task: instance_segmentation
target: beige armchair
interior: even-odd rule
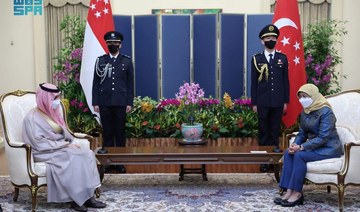
[[[360,90],[350,90],[352,91],[347,91],[334,95],[326,96],[326,98],[331,105],[337,119],[337,129],[340,139],[344,146],[344,154],[342,157],[312,162],[307,163],[307,170],[306,179],[307,179],[315,184],[328,185],[328,192],[330,192],[330,185],[337,186],[339,201],[338,203],[339,207],[339,211],[343,211],[344,207],[344,194],[345,188],[349,185],[360,185],[360,168],[359,164],[360,158]],[[288,135],[289,143],[290,144],[294,141],[295,135]]]
[[[46,167],[44,162],[34,162],[30,146],[22,142],[22,126],[23,120],[27,113],[36,106],[35,92],[25,91],[16,91],[2,95],[0,99],[0,109],[2,120],[2,124],[5,141],[4,142],[5,150],[11,182],[15,189],[13,200],[16,202],[17,200],[20,188],[25,187],[29,188],[31,192],[32,204],[32,211],[35,211],[37,203],[37,192],[40,187],[46,186]],[[89,141],[92,141],[92,137],[85,134],[75,133],[74,136],[75,137],[74,142],[89,149],[90,147]],[[64,107],[61,103],[63,115],[65,113]]]

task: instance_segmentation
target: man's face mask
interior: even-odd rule
[[[52,105],[51,106],[53,110],[54,108],[54,110],[58,108],[60,104],[60,99],[56,99],[52,101]]]
[[[270,41],[264,41],[264,45],[269,49],[274,49],[275,45],[276,45],[276,41],[272,40],[268,40]]]

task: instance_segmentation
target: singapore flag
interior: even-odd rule
[[[287,55],[289,66],[290,97],[290,102],[288,106],[286,115],[284,115],[283,120],[286,127],[289,127],[296,123],[297,118],[300,113],[302,108],[298,101],[297,96],[297,91],[302,85],[306,83],[306,76],[304,60],[304,53],[301,28],[297,0],[277,0],[275,8],[275,13],[273,19],[273,24],[277,26],[280,30],[280,34],[277,42],[276,49]]]
[[[108,52],[107,46],[105,41],[103,37],[106,32],[114,30],[114,24],[110,2],[110,0],[91,0],[90,5],[88,12],[87,20],[84,39],[82,61],[80,75],[80,81],[87,100],[88,105],[91,110],[93,114],[95,113],[92,106],[92,85],[94,74],[94,70],[96,58]]]

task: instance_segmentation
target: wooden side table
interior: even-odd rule
[[[187,174],[202,174],[203,180],[204,181],[208,181],[206,170],[206,165],[202,163],[200,168],[185,168],[184,164],[181,164],[180,166],[179,181],[182,181],[184,179],[184,175]]]
[[[179,181],[181,181],[184,179],[184,175],[187,174],[202,174],[203,180],[204,181],[208,181],[206,170],[206,165],[202,163],[200,168],[187,168],[183,165],[185,164],[180,164],[180,170],[179,177]],[[191,146],[206,145],[207,143],[207,141],[206,141],[190,142],[183,141],[183,139],[179,139],[181,140],[178,140],[179,145],[184,146],[189,146],[191,149]]]

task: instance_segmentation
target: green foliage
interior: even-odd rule
[[[340,92],[341,88],[339,82],[340,73],[335,71],[335,65],[342,63],[341,58],[336,48],[336,44],[341,44],[339,37],[348,34],[343,25],[347,22],[332,20],[328,21],[324,21],[308,25],[308,32],[304,38],[304,49],[306,62],[307,82],[310,83],[315,84],[323,95],[326,95]]]
[[[67,111],[67,118],[70,129],[75,132],[92,133],[99,130],[98,129],[97,123],[87,105],[85,96],[81,87],[79,80],[82,55],[82,48],[84,37],[85,21],[81,21],[79,17],[66,16],[59,26],[64,35],[64,46],[56,58],[57,62],[54,66],[54,79],[57,83],[63,94],[63,101],[65,104]]]
[[[60,24],[60,31],[62,31],[64,36],[64,44],[65,49],[73,50],[78,48],[82,48],[83,46],[84,37],[85,33],[85,26],[86,22],[81,20],[79,16],[65,16],[63,21]]]
[[[203,124],[203,138],[209,138],[216,139],[220,137],[252,137],[257,135],[257,115],[251,108],[250,99],[236,99],[229,104],[229,99],[221,101],[215,99],[210,98],[206,99],[202,99],[197,106],[200,109],[193,112],[193,114],[196,121]],[[134,106],[131,112],[127,114],[126,132],[128,137],[176,137],[178,138],[182,136],[181,131],[181,124],[188,121],[184,117],[182,110],[181,100],[175,99],[163,99],[158,102],[148,97],[137,97],[134,102]]]

